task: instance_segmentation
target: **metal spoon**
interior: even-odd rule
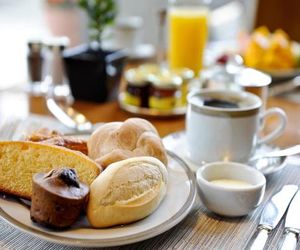
[[[288,156],[294,155],[300,153],[300,145],[296,145],[285,149],[274,151],[259,155],[256,155],[249,160],[248,164],[255,167],[259,170],[265,173],[270,173],[268,172],[274,171],[274,169],[280,168],[283,164]]]

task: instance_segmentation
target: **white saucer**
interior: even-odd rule
[[[134,59],[139,60],[146,59],[154,57],[155,53],[155,47],[151,44],[141,44],[137,46],[133,49],[128,49],[130,59]]]
[[[140,60],[153,58],[154,57],[156,52],[155,47],[154,45],[150,44],[145,44],[147,43],[142,44],[138,44],[138,45],[132,48],[126,48],[116,45],[112,42],[106,42],[102,45],[105,49],[114,50],[122,49],[123,50],[128,54],[129,59]]]
[[[163,138],[163,143],[166,149],[170,151],[175,153],[185,161],[193,172],[196,172],[202,165],[206,163],[206,162],[202,161],[204,163],[200,164],[194,162],[189,159],[186,144],[186,140],[185,131],[177,131],[179,132],[172,133],[168,135]],[[278,172],[282,170],[286,165],[286,161],[283,162],[283,163],[275,167],[270,166],[266,166],[268,167],[262,169],[261,171],[266,177]],[[255,151],[254,155],[259,155],[268,152],[276,150],[280,149],[279,148],[275,146],[267,144],[263,144]]]

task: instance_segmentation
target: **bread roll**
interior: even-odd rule
[[[100,228],[133,222],[141,219],[152,213],[158,206],[166,194],[167,184],[167,173],[165,165],[154,157],[136,157],[120,161],[112,164],[96,178],[90,187],[90,196],[87,211],[88,220],[92,226]]]
[[[80,180],[88,185],[90,185],[94,179],[98,176],[101,170],[96,163],[82,153],[64,148],[63,147],[53,146],[33,142],[3,141],[0,144],[0,192],[3,192],[28,199],[31,199],[32,193],[32,176],[36,173],[46,173],[53,169],[65,167],[74,168],[78,175]]]
[[[123,122],[114,122],[108,123],[100,127],[92,134],[87,143],[88,147],[89,156],[93,159],[100,165],[105,168],[112,163],[129,158],[139,156],[151,156],[158,159],[167,165],[167,155],[158,133],[154,126],[146,120],[139,118],[131,118]]]

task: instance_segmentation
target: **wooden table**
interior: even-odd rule
[[[40,97],[32,97],[20,91],[13,92],[9,91],[2,91],[0,94],[0,126],[1,124],[1,118],[12,116],[19,116],[26,117],[29,113],[37,114],[50,115],[47,110],[44,98]],[[295,103],[279,97],[273,97],[268,100],[267,107],[280,107],[286,112],[288,119],[288,124],[283,135],[274,142],[274,144],[283,147],[289,146],[300,142],[300,104]],[[93,122],[101,122],[122,121],[133,116],[121,110],[116,102],[113,102],[101,104],[80,101],[76,101],[73,106],[76,109],[84,114],[89,119]],[[168,134],[179,130],[183,130],[185,126],[184,117],[169,118],[165,119],[151,118],[146,118],[151,122],[152,122],[159,132],[162,137]],[[265,132],[270,131],[276,124],[276,120],[271,118],[267,123],[265,128]]]
[[[125,249],[225,249],[243,249],[245,243],[253,233],[257,225],[262,206],[247,216],[233,219],[220,217],[210,212],[198,201],[191,213],[180,223],[172,229],[154,238],[138,243],[123,247]],[[31,97],[24,93],[19,91],[2,91],[0,94],[0,127],[10,117],[25,117],[31,113],[49,115],[45,105],[44,99],[39,97]],[[0,249],[68,249],[67,247],[47,242],[32,236],[22,233],[4,222],[0,218]],[[293,145],[300,142],[300,105],[279,97],[269,98],[268,107],[279,107],[285,110],[289,121],[286,129],[281,137],[273,143],[282,147]],[[132,116],[120,110],[116,102],[101,104],[91,103],[78,101],[74,103],[74,107],[85,115],[93,122],[101,122],[122,121]],[[292,183],[300,185],[300,170],[292,164],[289,164],[282,172],[268,179],[267,189],[264,201],[268,200],[273,193],[283,185],[287,183]],[[167,119],[149,119],[158,130],[162,137],[173,132],[184,129],[184,117],[178,117]],[[272,233],[267,245],[267,249],[274,249],[277,244],[282,234],[283,228],[281,222],[281,227]],[[271,130],[276,124],[276,119],[271,119],[267,121],[265,132]]]

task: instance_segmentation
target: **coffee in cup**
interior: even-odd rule
[[[262,102],[258,96],[250,93],[241,91],[217,90],[205,90],[192,93],[188,96],[188,108],[186,118],[186,129],[187,147],[189,158],[196,163],[209,162],[223,160],[246,162],[253,153],[257,145],[269,142],[281,135],[286,125],[287,119],[284,111],[278,108],[272,108],[265,111],[261,112]],[[279,124],[272,132],[261,138],[258,136],[265,117],[275,115],[279,117]]]

